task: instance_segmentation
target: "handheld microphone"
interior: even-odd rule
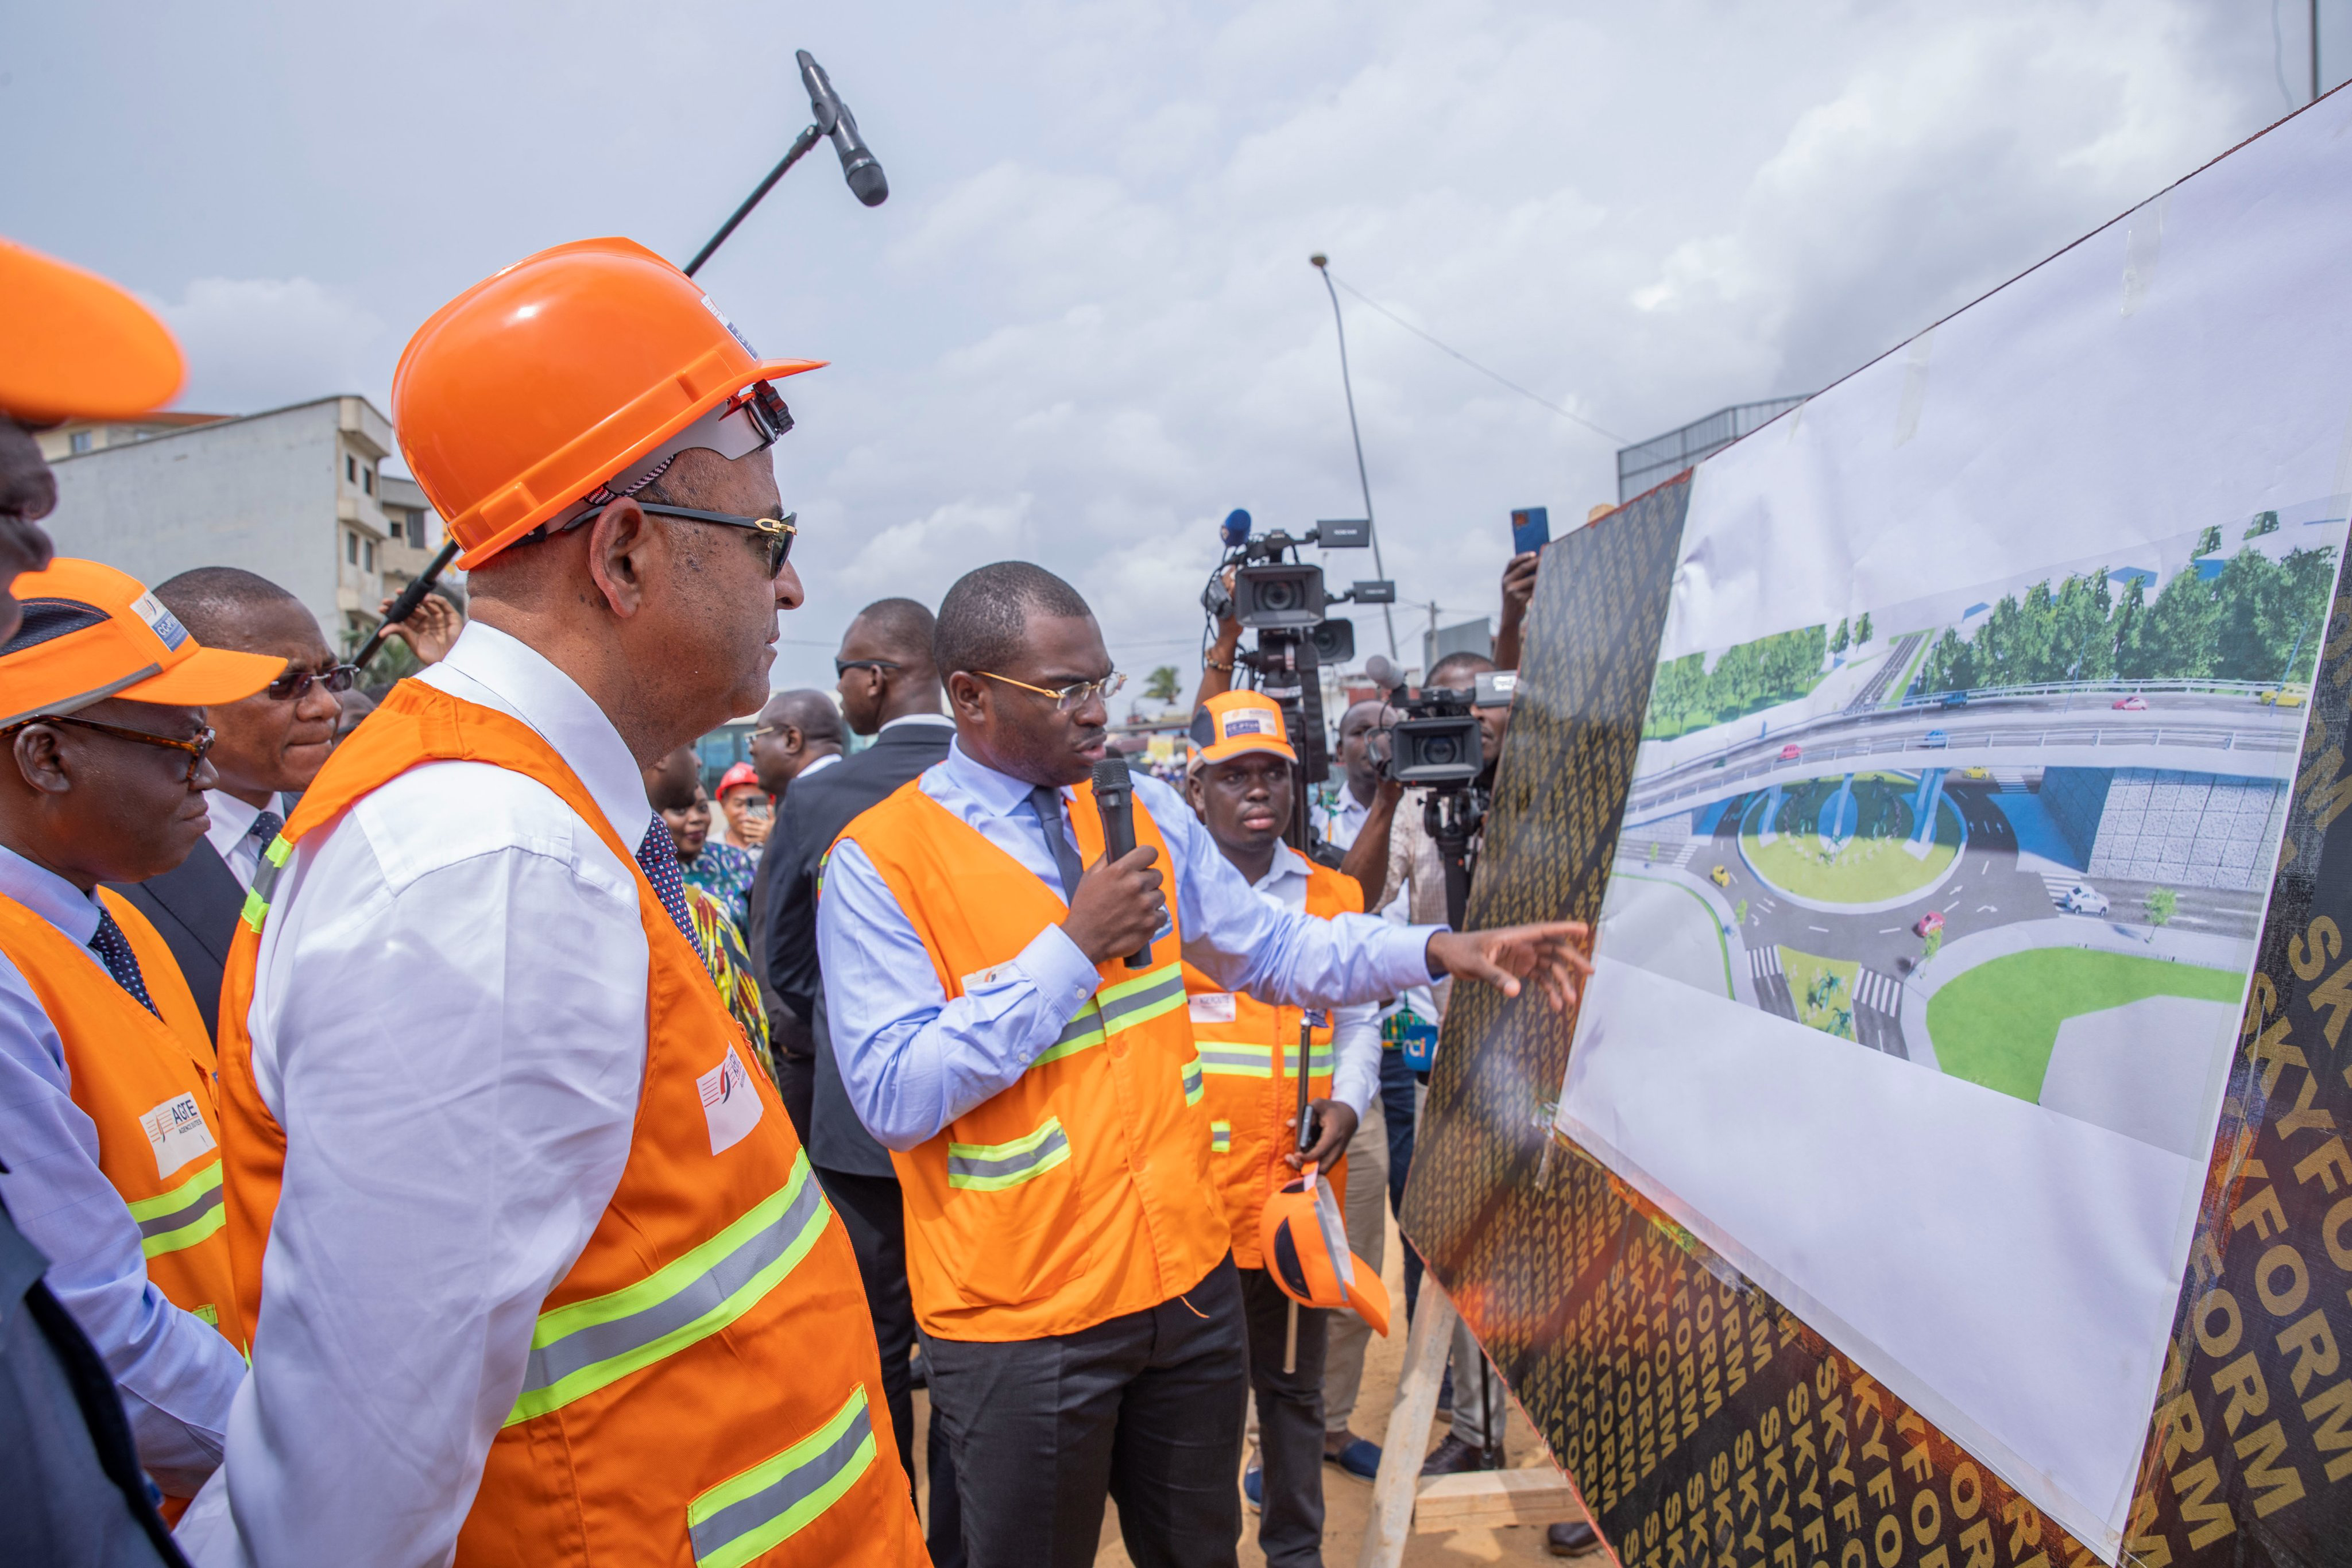
[[[817,131],[834,140],[847,185],[861,203],[870,207],[881,204],[888,195],[887,177],[862,139],[852,113],[845,107],[824,72],[807,50],[798,50],[796,57],[810,99]]]
[[[1112,752],[1093,766],[1092,786],[1104,832],[1106,862],[1115,861],[1134,850],[1136,843],[1133,828],[1132,780],[1126,758]],[[1124,960],[1129,970],[1139,970],[1151,967],[1151,943],[1148,937],[1142,949]]]

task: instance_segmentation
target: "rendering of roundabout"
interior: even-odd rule
[[[2181,924],[2156,921],[2141,883],[2095,889],[2036,793],[2039,777],[1979,768],[1867,771],[1790,780],[1623,830],[1605,912],[1602,952],[1790,1021],[2166,1146],[2191,1141],[2217,1051],[2224,1058],[2259,916],[2259,894],[2180,894]]]

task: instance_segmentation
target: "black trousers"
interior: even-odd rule
[[[1107,1496],[1117,1500],[1125,1547],[1137,1568],[1234,1568],[1243,1520],[1237,1485],[1249,1374],[1241,1288],[1229,1256],[1191,1290],[1166,1302],[1067,1335],[1004,1343],[923,1338],[934,1408],[949,1412],[962,1495],[964,1543],[971,1568],[1090,1568],[1096,1558]]]
[[[1392,1212],[1401,1218],[1405,1190],[1410,1175],[1415,1144],[1417,1082],[1401,1050],[1383,1049],[1381,1059],[1380,1090],[1389,1145],[1389,1182]],[[1403,1268],[1408,1321],[1416,1307],[1423,1266],[1417,1251],[1408,1243],[1404,1249]]]
[[[779,1092],[796,1136],[805,1148],[809,1140],[815,1071],[814,1058],[791,1054],[781,1050],[774,1052]]]
[[[914,1479],[912,1396],[908,1361],[916,1332],[905,1260],[903,1205],[899,1183],[893,1177],[859,1175],[815,1167],[819,1181],[849,1233],[866,1295],[881,1358],[882,1380],[902,1465],[912,1487]],[[951,1441],[935,1395],[926,1448],[931,1505],[926,1536],[935,1568],[963,1568],[962,1521]]]
[[[1256,1405],[1264,1490],[1258,1542],[1270,1568],[1322,1568],[1324,1427],[1323,1392],[1329,1311],[1299,1307],[1294,1371],[1283,1371],[1289,1332],[1291,1301],[1265,1269],[1238,1270],[1248,1332],[1250,1380]]]

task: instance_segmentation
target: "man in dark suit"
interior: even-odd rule
[[[751,763],[761,789],[776,802],[778,817],[794,780],[814,777],[843,760],[842,716],[825,695],[811,688],[775,692],[761,710],[751,738]],[[749,953],[754,956],[757,986],[768,1023],[780,1093],[797,1135],[807,1145],[814,1082],[814,1048],[806,1014],[782,1006],[768,977],[770,891],[778,865],[779,837],[772,819],[771,831],[761,848],[749,895],[750,928],[745,935]]]
[[[178,868],[144,883],[117,887],[165,937],[209,1030],[215,1037],[222,976],[241,907],[263,852],[282,826],[293,796],[307,789],[331,750],[341,709],[335,694],[351,686],[353,673],[331,652],[312,614],[293,594],[263,578],[237,568],[208,567],[184,572],[152,591],[197,641],[208,646],[277,656],[288,661],[280,678],[250,697],[206,710],[215,738],[209,758],[220,778],[207,802],[211,823],[205,837]]]
[[[846,1096],[827,1034],[815,932],[816,877],[824,853],[852,820],[946,756],[953,735],[931,649],[934,616],[914,601],[893,597],[869,605],[849,624],[836,658],[842,716],[857,734],[875,737],[871,747],[823,771],[802,774],[786,796],[768,843],[774,861],[769,882],[765,960],[772,989],[789,1016],[806,1024],[814,1042],[814,1092],[806,1143],[821,1184],[845,1223],[856,1254],[882,1356],[883,1379],[906,1472],[914,1476],[909,1356],[916,1329],[906,1270],[903,1207],[891,1157],[864,1128]],[[935,1409],[927,1445],[931,1505],[926,1535],[936,1568],[959,1568],[963,1561],[961,1516],[947,1437]]]

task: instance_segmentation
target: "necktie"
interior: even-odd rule
[[[89,946],[124,990],[160,1019],[160,1014],[146,987],[136,957],[125,936],[110,913],[101,907],[100,924]]]
[[[636,859],[662,904],[699,957],[703,952],[694,930],[685,900],[684,883],[677,862],[675,841],[666,823],[657,819],[647,831],[636,852]]]
[[[1064,829],[1063,805],[1058,789],[1042,784],[1032,789],[1028,799],[1044,831],[1046,842],[1056,864],[1066,899],[1073,898],[1084,870],[1077,854]]]
[[[266,853],[269,845],[284,829],[284,818],[275,811],[265,809],[258,812],[247,835],[256,841],[260,852]]]

